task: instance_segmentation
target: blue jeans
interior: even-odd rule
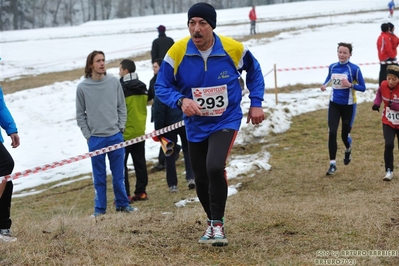
[[[125,149],[121,148],[113,151],[95,156],[91,158],[93,175],[93,182],[95,191],[94,208],[94,212],[103,213],[107,210],[107,194],[106,167],[105,156],[107,154],[109,161],[112,174],[112,181],[115,199],[114,199],[116,207],[124,207],[129,205],[124,182],[124,161]],[[91,136],[88,142],[89,152],[93,151],[113,145],[124,141],[122,133],[120,132],[112,136],[106,137],[99,137]]]

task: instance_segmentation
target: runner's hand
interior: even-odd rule
[[[20,139],[18,133],[13,133],[10,135],[12,142],[11,144],[12,148],[17,148],[20,144]]]
[[[249,112],[248,111],[247,123],[249,123],[251,121],[253,125],[257,125],[261,123],[265,118],[265,115],[262,108],[260,107],[250,107]]]
[[[379,112],[380,106],[375,104],[372,106],[372,110],[377,111]]]
[[[201,116],[202,114],[200,110],[201,110],[201,106],[196,102],[193,100],[188,98],[184,98],[182,101],[181,109],[185,115],[190,117],[191,116],[197,115]]]

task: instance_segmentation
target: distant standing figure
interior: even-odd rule
[[[394,0],[392,0],[392,1],[388,3],[389,13],[389,17],[391,18],[393,17],[395,5]]]
[[[174,40],[170,37],[166,36],[165,32],[167,28],[163,25],[159,25],[157,29],[159,34],[158,38],[157,38],[153,41],[151,51],[151,56],[152,62],[153,64],[154,60],[159,58],[163,59],[165,56],[170,47],[174,44]]]
[[[392,34],[390,32],[388,23],[383,23],[381,26],[381,33],[377,40],[377,47],[378,55],[380,63],[379,84],[380,86],[382,82],[382,81],[386,79],[386,69],[389,64],[393,64],[391,63],[396,60],[396,54],[392,46],[391,37]]]
[[[250,34],[256,34],[256,23],[257,17],[255,9],[255,6],[252,6],[252,8],[249,13],[250,25]]]
[[[180,148],[177,147],[177,140],[179,135],[182,144],[181,149],[183,150],[187,184],[189,189],[195,189],[195,184],[194,175],[191,164],[189,154],[188,147],[188,143],[186,134],[186,130],[185,126],[181,127],[166,133],[163,136],[173,142],[175,146],[172,155],[168,156],[163,155],[166,162],[166,177],[168,186],[171,193],[174,193],[178,191],[178,181],[176,169],[176,154],[180,153]],[[152,115],[154,122],[154,128],[157,130],[168,126],[174,124],[183,120],[183,113],[181,109],[177,108],[172,108],[168,106],[159,100],[155,93],[154,101],[152,107]]]
[[[152,70],[153,68],[154,75],[150,81],[149,86],[148,93],[149,101],[153,100],[155,95],[154,87],[157,76],[160,66],[162,62],[162,58],[157,58],[159,59],[154,59],[153,65]],[[153,167],[152,170],[155,171],[161,171],[165,169],[166,169],[166,157],[163,151],[162,147],[160,147],[159,151],[158,160],[158,164]],[[174,150],[175,161],[179,159],[179,155],[181,148],[180,144],[175,143]],[[151,122],[154,122],[154,117],[152,113],[151,118]]]
[[[343,142],[345,146],[344,165],[348,165],[351,161],[352,141],[350,134],[354,121],[356,113],[356,91],[364,92],[366,88],[362,73],[359,67],[349,61],[350,57],[352,54],[352,45],[348,43],[342,43],[338,43],[337,54],[339,61],[330,65],[328,71],[327,77],[321,88],[323,92],[331,80],[332,88],[328,111],[328,126],[329,130],[328,147],[329,151],[330,165],[326,175],[333,175],[337,170],[336,164],[337,142],[337,133],[340,120],[342,121],[341,136]]]
[[[127,59],[121,61],[119,68],[120,81],[124,92],[127,112],[127,120],[125,130],[123,134],[125,141],[136,138],[145,134],[147,114],[148,91],[147,90],[146,84],[139,80],[134,61]],[[125,157],[124,161],[125,171],[125,184],[126,192],[130,202],[148,199],[146,191],[146,187],[148,184],[148,177],[145,154],[145,141],[141,141],[139,142],[125,147]],[[134,196],[130,197],[130,184],[127,163],[130,154],[133,161],[136,178],[136,185],[135,187]]]
[[[385,143],[384,155],[385,169],[386,173],[382,180],[387,181],[391,181],[393,177],[394,165],[394,155],[393,153],[395,145],[394,146],[395,135],[399,139],[399,70],[399,66],[395,65],[391,65],[387,67],[387,75],[386,80],[383,81],[376,95],[372,109],[379,112],[380,105],[383,100],[384,104],[384,108],[382,114],[382,123],[383,135]]]
[[[155,94],[154,102],[152,108],[153,115],[154,119],[154,126],[156,130],[163,128],[181,121],[183,120],[183,113],[181,109],[176,108],[172,108],[161,102]],[[195,189],[195,182],[192,167],[189,156],[188,145],[185,126],[181,127],[161,135],[174,143],[176,148],[178,137],[179,135],[182,145],[182,150],[183,150],[187,184],[189,189]],[[174,148],[173,153],[169,156],[165,156],[166,166],[166,176],[167,184],[171,193],[176,193],[178,190],[178,181],[176,167],[176,154],[181,150]]]
[[[123,142],[123,132],[125,128],[127,114],[124,93],[120,82],[117,78],[106,75],[105,62],[105,54],[101,51],[94,51],[88,55],[85,68],[85,78],[82,82],[78,84],[76,94],[76,115],[77,123],[81,130],[83,135],[87,139],[88,147],[90,152]],[[95,194],[94,205],[95,203],[93,217],[97,217],[106,213],[107,205],[107,178],[105,158],[107,154],[110,163],[110,167],[112,174],[112,181],[115,199],[116,211],[123,212],[131,212],[137,210],[129,205],[129,201],[126,192],[124,184],[124,158],[125,152],[123,147],[106,153],[91,157]]]
[[[10,213],[11,203],[13,188],[13,184],[12,180],[7,181],[3,180],[0,184],[0,241],[9,242],[15,241],[17,238],[12,237],[10,227],[11,229],[12,221],[10,218]],[[0,125],[11,139],[11,147],[16,148],[20,145],[20,141],[16,125],[12,116],[10,112],[5,103],[1,86],[0,87]],[[0,176],[5,176],[11,174],[14,168],[14,161],[10,154],[4,146],[3,144],[4,140],[2,137],[0,131]]]

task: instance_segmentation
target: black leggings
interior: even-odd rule
[[[389,168],[392,172],[394,169],[394,152],[393,154],[394,149],[394,145],[395,135],[397,136],[399,143],[399,129],[392,128],[391,126],[384,124],[383,125],[383,134],[385,142],[384,157],[385,166],[386,172]]]
[[[134,194],[138,194],[145,193],[148,182],[148,175],[146,163],[145,152],[145,141],[142,141],[129,146],[125,147],[125,155],[124,159],[125,173],[125,188],[128,196],[130,196],[130,184],[127,163],[130,153],[133,163],[136,177],[136,182]]]
[[[335,160],[337,151],[337,134],[340,118],[342,121],[342,126],[341,137],[344,144],[347,149],[351,146],[352,140],[350,137],[350,134],[353,124],[356,113],[356,104],[350,105],[340,105],[333,102],[330,102],[328,113],[329,140],[328,143],[329,152],[330,160]]]
[[[223,220],[225,209],[228,192],[228,186],[226,173],[225,171],[226,161],[232,147],[237,134],[237,131],[230,129],[223,129],[212,134],[205,140],[201,142],[189,142],[189,153],[195,178],[197,195],[207,215],[208,219],[213,220]]]
[[[10,213],[11,201],[13,189],[13,185],[12,181],[8,181],[6,185],[5,189],[0,199],[0,229],[10,229],[12,222],[10,218]],[[7,150],[0,141],[0,176],[8,175],[12,173],[14,166],[14,162],[11,156]]]

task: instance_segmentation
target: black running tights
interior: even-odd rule
[[[341,105],[331,102],[330,103],[328,114],[329,140],[328,144],[330,160],[335,160],[337,151],[337,133],[340,120],[342,120],[342,124],[341,137],[344,144],[347,149],[351,146],[352,139],[351,141],[350,135],[356,112],[356,104],[350,105]]]
[[[211,134],[208,138],[201,142],[189,142],[189,153],[195,178],[197,195],[209,220],[223,220],[225,209],[228,192],[228,187],[226,173],[225,171],[226,161],[234,142],[237,132],[237,131],[230,129],[224,129]]]
[[[398,144],[399,142],[399,129],[392,128],[391,126],[384,124],[383,125],[383,134],[385,142],[384,157],[385,166],[386,172],[389,168],[392,172],[394,169],[394,152],[393,154],[394,149],[394,145],[395,135],[396,135],[398,139]]]

